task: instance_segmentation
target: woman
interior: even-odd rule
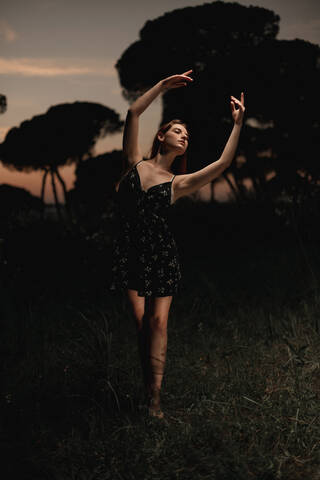
[[[234,125],[221,157],[217,160],[194,173],[173,175],[173,163],[177,157],[183,160],[189,144],[189,134],[185,123],[179,120],[172,120],[160,128],[154,139],[151,158],[143,159],[138,143],[138,131],[139,117],[156,97],[167,90],[186,86],[194,80],[190,76],[192,69],[182,74],[173,75],[160,81],[135,101],[128,110],[124,129],[123,148],[125,163],[122,177],[115,185],[119,209],[119,230],[115,240],[112,273],[111,290],[125,289],[131,312],[136,322],[139,352],[150,414],[162,419],[164,415],[160,407],[160,393],[166,357],[167,343],[167,326],[169,311],[174,293],[178,291],[181,276],[178,251],[173,237],[168,227],[167,214],[170,207],[178,198],[191,194],[218,177],[231,163],[237,147],[245,109],[243,91],[241,95],[241,101],[232,96],[230,103]]]

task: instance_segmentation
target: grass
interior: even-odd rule
[[[8,475],[25,478],[84,479],[190,479],[291,479],[320,478],[320,426],[318,410],[320,388],[319,373],[320,336],[315,327],[319,309],[319,298],[305,295],[293,303],[283,288],[281,300],[278,291],[273,304],[268,296],[264,298],[236,296],[234,291],[220,295],[223,284],[212,286],[213,278],[201,271],[197,295],[176,296],[172,308],[168,331],[168,355],[163,390],[163,406],[167,420],[148,419],[138,407],[142,394],[134,327],[123,303],[106,298],[105,304],[80,309],[75,305],[30,305],[20,326],[20,342],[13,330],[7,329],[8,355],[6,359],[4,389],[2,399],[4,435],[1,443],[8,459],[20,454],[20,463],[8,464]]]
[[[80,286],[83,294],[94,279],[95,273],[88,275],[87,286],[79,273],[74,287],[58,295],[52,287],[56,281],[52,275],[47,292],[42,282],[35,283],[41,294],[30,295],[23,273],[7,286],[8,295],[2,306],[6,314],[2,320],[2,339],[1,450],[5,459],[2,468],[3,478],[68,480],[145,479],[245,480],[320,479],[320,418],[319,414],[320,376],[319,288],[317,282],[320,269],[317,243],[305,242],[303,256],[295,239],[239,237],[237,243],[231,225],[229,242],[227,232],[207,232],[206,245],[201,248],[191,239],[190,245],[183,250],[183,280],[181,292],[174,297],[169,317],[167,362],[163,388],[164,421],[149,418],[139,406],[143,397],[141,375],[137,351],[135,327],[127,311],[125,299],[122,295],[110,296],[97,284],[92,284],[92,292],[83,297],[74,294]],[[17,285],[26,287],[26,294],[13,291]],[[72,280],[71,267],[66,282]]]

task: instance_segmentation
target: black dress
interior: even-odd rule
[[[172,182],[175,176],[169,181],[151,186],[147,191],[142,190],[139,174],[136,167],[143,160],[139,160],[121,181],[116,195],[117,207],[118,227],[113,242],[113,252],[111,274],[111,281],[109,287],[111,291],[130,288],[138,291],[138,296],[165,296],[172,295],[178,291],[181,278],[181,273],[177,246],[168,224],[168,212],[171,205],[171,192]]]

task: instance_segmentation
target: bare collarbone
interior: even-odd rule
[[[168,177],[168,171],[164,170],[158,170],[155,166],[151,164],[149,159],[141,159],[144,161],[137,161],[132,165],[128,166],[118,182],[116,182],[115,187],[116,192],[118,192],[120,184],[124,178],[128,175],[130,171],[136,168],[136,170],[141,189],[146,193],[151,189],[159,185],[167,184],[172,183],[171,190],[171,205],[177,200],[175,193],[175,186],[176,178],[174,183],[172,182],[173,176],[173,172],[170,173],[170,177]],[[148,177],[152,179],[153,183],[150,182],[149,188],[144,188],[144,181],[141,177],[140,173],[137,170],[142,168],[138,166],[143,163],[148,164],[149,173],[152,172]],[[165,179],[162,174],[160,179],[160,177],[156,178],[153,173],[155,170],[166,174]]]
[[[140,181],[140,185],[142,190],[147,191],[157,185],[161,185],[166,183],[170,183],[172,179],[174,174],[169,172],[166,170],[161,170],[151,164],[148,160],[144,160],[144,162],[140,162],[136,169],[140,170],[138,173]],[[149,173],[146,177],[147,180],[149,184],[145,189],[145,181],[141,175],[141,169],[140,165],[143,163],[148,164]],[[156,175],[153,173],[156,172]],[[160,176],[157,174],[160,173]],[[164,172],[165,178],[163,175]]]

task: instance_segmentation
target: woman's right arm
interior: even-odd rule
[[[126,167],[130,167],[143,157],[142,156],[138,143],[139,123],[139,117],[159,94],[172,88],[177,88],[182,86],[186,86],[188,81],[193,81],[193,79],[187,75],[192,72],[192,69],[180,75],[174,75],[160,81],[158,83],[148,90],[133,103],[128,110],[125,122],[123,138],[123,153],[126,160]]]
[[[125,122],[123,138],[123,152],[124,156],[127,160],[128,166],[135,164],[142,156],[138,143],[139,125],[139,117],[155,98],[164,90],[162,81],[160,81],[135,101],[128,110]]]

